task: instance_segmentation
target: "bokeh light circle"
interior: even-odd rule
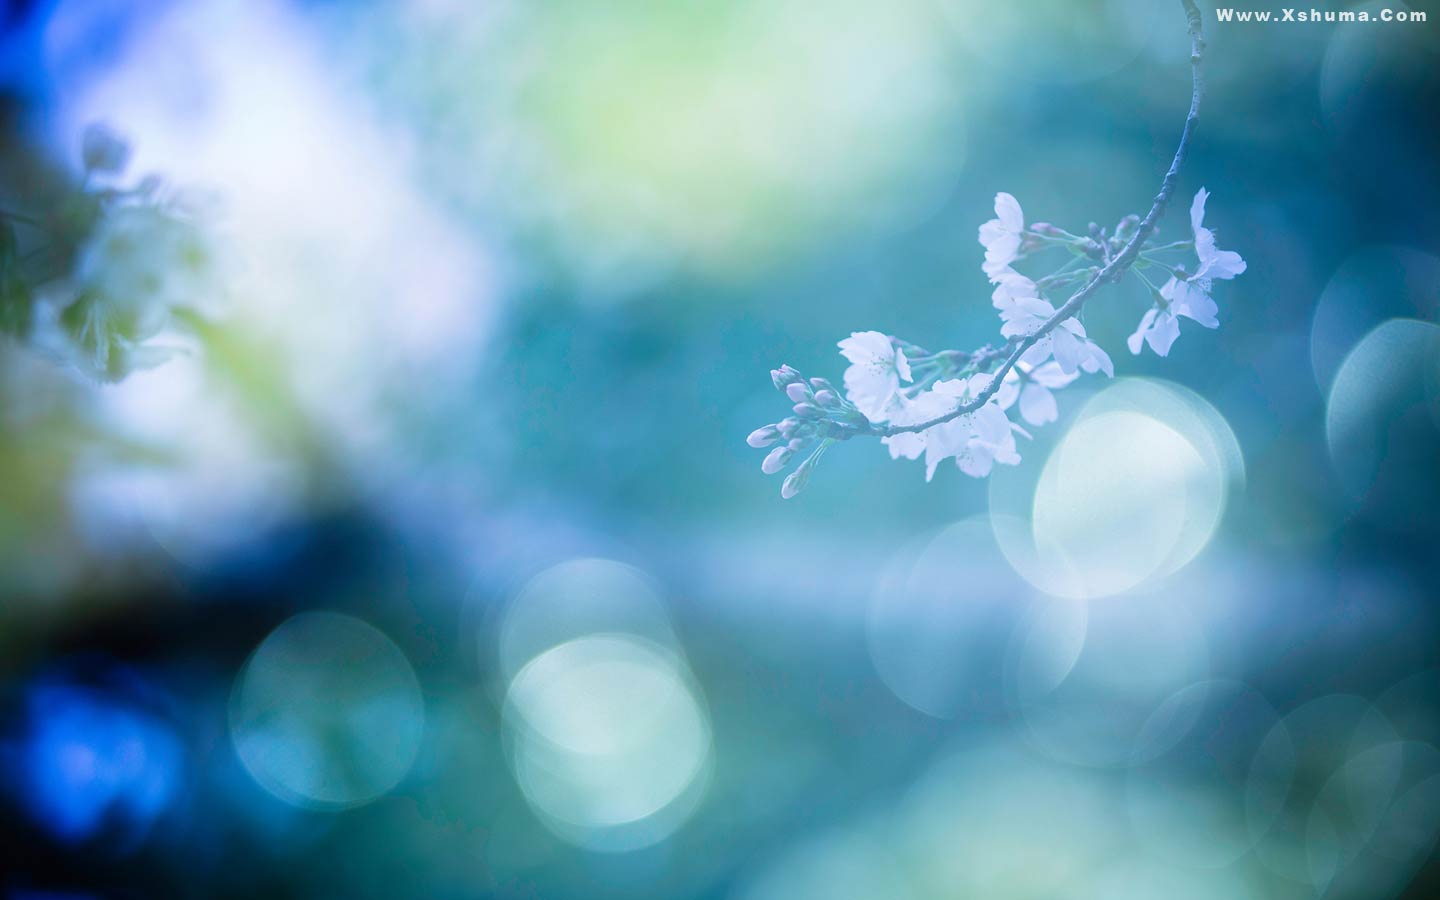
[[[1208,676],[1208,648],[1199,626],[1183,607],[1158,605],[1143,597],[1127,597],[1090,605],[1080,630],[1074,602],[1056,602],[1018,633],[1007,672],[1008,693],[1025,735],[1041,752],[1065,762],[1098,767],[1137,766],[1168,750],[1191,728],[1201,698],[1182,695],[1183,705],[1174,698],[1178,691]],[[1084,634],[1076,654],[1077,634]]]
[[[360,619],[332,612],[307,612],[281,623],[253,652],[237,680],[230,704],[229,718],[232,743],[244,767],[260,786],[291,805],[325,810],[364,804],[392,790],[406,776],[420,748],[426,716],[419,684],[406,656],[386,635]]]
[[[1041,83],[1074,83],[1094,80],[1119,70],[1135,59],[1162,30],[1184,26],[1180,13],[1157,4],[1118,0],[1080,5],[1066,0],[1040,0],[1029,4],[975,3],[964,0],[938,0],[961,41],[987,64],[1020,79]]]
[[[1411,319],[1391,319],[1374,328],[1346,355],[1337,372],[1329,392],[1326,419],[1326,437],[1334,469],[1343,486],[1353,496],[1361,496],[1371,489],[1388,458],[1399,458],[1406,436],[1421,439],[1422,432],[1434,440],[1440,404],[1440,325]],[[1396,428],[1396,423],[1417,407],[1420,431],[1409,435]]]
[[[1179,542],[1190,514],[1188,508],[1189,483],[1207,474],[1202,458],[1182,435],[1154,419],[1137,413],[1115,412],[1079,421],[1047,460],[1037,486],[1032,520],[1036,544],[1042,558],[1053,554],[1068,564],[1062,570],[1069,576],[1060,593],[1071,596],[1093,597],[1117,593],[1142,583],[1164,566]]]
[[[992,740],[944,758],[915,783],[900,806],[896,830],[907,873],[920,897],[1062,897],[1126,844],[1123,811],[1098,773],[1055,763],[1007,740]]]
[[[635,567],[603,558],[578,558],[552,566],[531,578],[504,609],[498,635],[498,658],[501,675],[511,680],[529,660],[562,643],[601,631],[632,634],[662,646],[674,648],[676,642],[670,620],[653,579]],[[490,638],[489,631],[481,632],[482,641]]]
[[[1341,141],[1364,132],[1366,128],[1389,122],[1388,116],[1393,114],[1388,102],[1403,86],[1425,77],[1434,65],[1434,43],[1428,23],[1402,23],[1396,16],[1428,8],[1429,19],[1432,24],[1437,12],[1432,1],[1414,0],[1408,4],[1391,0],[1373,0],[1348,7],[1354,13],[1368,13],[1371,24],[1353,24],[1332,29],[1324,53],[1317,81],[1321,121],[1333,137]],[[1386,23],[1381,17],[1388,10],[1393,18]]]
[[[993,713],[1004,708],[995,674],[1001,671],[1006,643],[1033,591],[1017,578],[998,551],[990,524],[983,518],[972,518],[954,524],[901,551],[891,560],[878,578],[867,617],[867,635],[871,659],[881,680],[903,701],[919,711],[938,718]]]
[[[1265,828],[1265,822],[1250,820],[1243,800],[1254,754],[1279,722],[1279,716],[1263,695],[1239,682],[1221,679],[1197,683],[1181,689],[1161,704],[1141,731],[1140,745],[1168,744],[1178,728],[1187,732],[1182,739],[1148,763],[1128,771],[1126,785],[1129,811],[1136,837],[1152,855],[1176,865],[1213,869],[1230,865],[1249,851]]]
[[[508,139],[481,143],[472,149],[486,164],[456,173],[457,189],[537,230],[603,289],[622,288],[679,263],[723,275],[743,274],[839,229],[905,222],[917,206],[932,206],[963,158],[963,130],[947,32],[926,2],[880,4],[838,0],[822,8],[799,0],[728,0],[619,9],[606,4],[522,5],[488,45],[468,49],[493,56],[495,72],[477,98],[475,80],[442,73],[429,88],[463,111],[462,120],[478,115],[500,118]]]
[[[825,833],[786,850],[757,877],[737,893],[738,900],[872,900],[879,897],[907,900],[919,897],[912,887],[882,823],[866,824]]]
[[[1017,573],[1042,590],[1061,597],[1094,598],[1124,592],[1169,575],[1188,564],[1209,542],[1220,524],[1229,496],[1245,482],[1245,467],[1237,439],[1219,411],[1192,392],[1177,385],[1150,379],[1124,379],[1093,396],[1076,412],[1073,421],[1051,451],[1031,490],[1023,477],[992,477],[990,488],[992,523],[999,546]]]
[[[1426,742],[1405,741],[1379,745],[1357,755],[1336,780],[1342,784],[1368,784],[1395,789],[1387,803],[1369,805],[1367,811],[1374,817],[1375,827],[1363,844],[1357,848],[1344,867],[1328,880],[1325,896],[1347,900],[1384,900],[1404,894],[1418,872],[1431,858],[1440,834],[1440,749]]]
[[[1353,695],[1335,694],[1313,700],[1284,716],[1257,749],[1247,780],[1245,798],[1248,822],[1256,841],[1255,852],[1260,861],[1278,875],[1321,890],[1374,831],[1378,823],[1373,810],[1389,800],[1394,787],[1367,778],[1376,770],[1369,766],[1346,767],[1348,763],[1376,747],[1393,747],[1397,738],[1392,725],[1367,700]]]
[[[525,665],[511,682],[505,703],[505,727],[515,778],[530,805],[560,837],[595,850],[629,851],[661,840],[685,821],[703,793],[711,760],[712,737],[708,714],[682,662],[666,648],[632,635],[613,633],[586,636],[548,649]]]
[[[1343,360],[1363,337],[1390,318],[1410,318],[1431,321],[1440,320],[1440,256],[1410,247],[1393,245],[1374,245],[1360,249],[1345,259],[1330,278],[1316,303],[1310,327],[1310,357],[1316,383],[1323,392],[1329,392]]]

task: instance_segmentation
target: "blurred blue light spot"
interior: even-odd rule
[[[180,743],[170,729],[154,717],[95,690],[72,685],[46,684],[33,687],[28,698],[29,725],[20,750],[17,775],[25,805],[34,819],[58,839],[70,843],[85,841],[107,825],[121,828],[126,839],[141,840],[175,796],[182,759]]]

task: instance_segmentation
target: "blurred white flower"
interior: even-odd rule
[[[120,329],[132,340],[143,340],[158,333],[168,324],[171,312],[183,308],[206,310],[216,301],[215,254],[200,228],[157,207],[149,204],[120,206],[106,212],[80,254],[76,275],[78,291],[97,297]]]
[[[1018,399],[1020,415],[1030,425],[1039,426],[1058,419],[1058,407],[1051,391],[1068,386],[1078,377],[1078,372],[1067,373],[1053,360],[1033,368],[1022,361],[1009,371],[996,395],[995,401],[1001,409],[1008,410]]]
[[[1001,192],[996,194],[994,207],[996,218],[983,223],[979,228],[978,239],[985,248],[985,260],[981,268],[992,281],[998,280],[1000,276],[1018,257],[1024,229],[1023,212],[1017,200],[1009,193]]]
[[[872,422],[885,421],[897,394],[901,381],[910,382],[912,378],[910,365],[902,349],[895,347],[886,335],[875,331],[855,332],[848,338],[837,343],[842,353],[851,363],[843,377],[848,399]]]

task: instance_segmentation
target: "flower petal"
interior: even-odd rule
[[[1078,377],[1077,373],[1067,373],[1056,363],[1052,361],[1036,368],[1029,373],[1029,380],[1046,388],[1062,388],[1069,385]]]
[[[1136,330],[1127,339],[1127,345],[1132,355],[1140,355],[1142,344],[1158,313],[1156,307],[1152,307],[1144,313]]]
[[[1010,193],[998,192],[995,198],[994,208],[997,217],[1006,230],[1018,235],[1024,228],[1023,212],[1017,200]]]
[[[1080,353],[1080,342],[1072,332],[1062,327],[1051,332],[1052,350],[1055,360],[1063,371],[1067,373],[1073,372],[1078,368]]]
[[[1202,186],[1194,196],[1189,214],[1193,232],[1198,236],[1202,226],[1206,203],[1210,193]]]
[[[1094,342],[1087,341],[1085,349],[1086,355],[1081,364],[1081,369],[1088,373],[1094,373],[1101,370],[1109,377],[1114,378],[1114,368],[1112,360],[1106,351]]]
[[[1155,318],[1153,327],[1147,332],[1145,338],[1150,347],[1161,357],[1167,356],[1171,347],[1179,335],[1179,327],[1177,318],[1167,311],[1162,311]]]
[[[1026,385],[1020,395],[1020,414],[1025,421],[1034,426],[1040,426],[1058,419],[1058,406],[1051,392],[1039,384],[1032,383]]]
[[[849,338],[842,340],[837,344],[843,356],[852,363],[863,365],[873,363],[878,360],[892,358],[896,352],[888,337],[877,331],[854,332]]]
[[[895,356],[894,365],[899,377],[902,381],[909,382],[913,380],[910,366],[907,357],[902,349],[896,347],[894,350]]]

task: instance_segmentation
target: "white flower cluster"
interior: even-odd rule
[[[74,298],[59,318],[78,352],[77,364],[98,377],[115,379],[135,369],[157,365],[173,355],[174,349],[152,340],[165,333],[185,330],[180,318],[187,314],[211,316],[220,308],[220,254],[192,208],[195,204],[183,195],[168,196],[159,179],[151,177],[128,189],[102,188],[92,194],[98,201],[94,226],[79,248],[72,280]],[[88,174],[119,175],[129,157],[127,144],[103,127],[93,127],[85,133],[82,155]]]
[[[771,373],[776,386],[795,402],[795,416],[752,432],[748,443],[758,448],[784,441],[768,455],[762,468],[768,475],[783,470],[798,453],[810,452],[781,490],[787,499],[803,487],[823,451],[833,442],[865,434],[880,436],[893,458],[925,459],[927,481],[947,459],[971,477],[986,477],[996,465],[1014,465],[1021,461],[1015,435],[1030,436],[1009,414],[1013,408],[1027,425],[1040,426],[1059,418],[1053,391],[1066,387],[1084,373],[1114,375],[1112,359],[1087,334],[1072,308],[1062,313],[1046,292],[1093,281],[1129,246],[1141,224],[1138,216],[1126,216],[1111,234],[1092,224],[1085,238],[1044,222],[1027,225],[1019,202],[1007,192],[995,197],[995,217],[979,227],[979,242],[986,249],[982,269],[993,286],[992,301],[1000,319],[1003,344],[969,354],[952,351],[932,352],[876,331],[856,332],[837,345],[850,364],[843,377],[843,397],[821,378],[807,381],[787,366]],[[1165,357],[1179,334],[1178,317],[1185,316],[1209,328],[1218,327],[1217,308],[1210,294],[1214,279],[1230,279],[1246,270],[1240,254],[1217,249],[1213,232],[1201,225],[1208,194],[1202,187],[1190,207],[1193,239],[1157,248],[1147,243],[1119,261],[1149,287],[1153,301],[1128,343],[1133,354],[1146,344]],[[1015,270],[1015,264],[1047,249],[1069,249],[1070,260],[1051,274],[1035,280]],[[1162,260],[1164,252],[1192,246],[1199,262],[1192,273]],[[1153,267],[1169,272],[1169,279],[1158,289],[1142,272]]]

